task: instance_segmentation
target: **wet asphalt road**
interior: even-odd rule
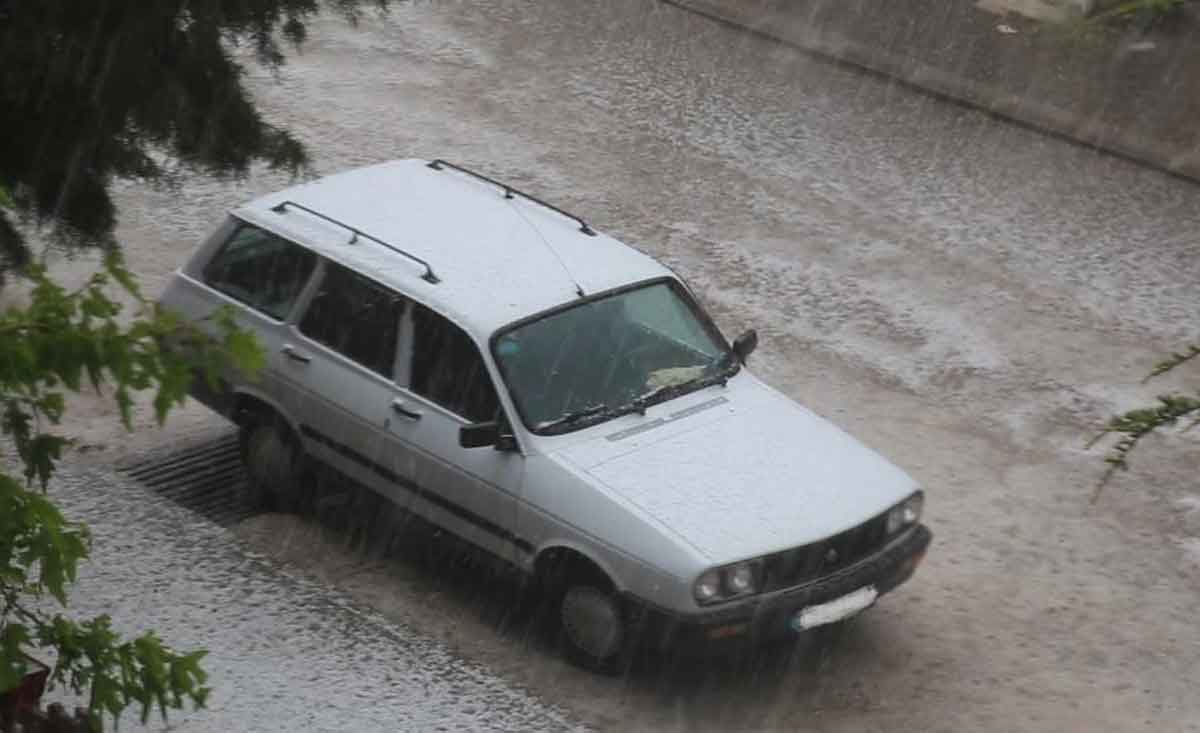
[[[110,613],[119,632],[132,636],[152,629],[179,650],[208,649],[204,664],[213,691],[206,710],[170,713],[170,731],[364,731],[505,730],[554,731],[583,729],[560,709],[547,705],[486,670],[453,654],[443,643],[382,618],[376,611],[238,545],[226,530],[107,472],[65,472],[54,485],[54,496],[71,518],[88,523],[97,537],[91,562],[82,567],[70,609],[79,619]],[[121,728],[135,727],[139,710],[133,709]],[[160,727],[154,715],[151,728]]]
[[[251,526],[239,535],[248,544],[420,633],[450,640],[458,651],[592,726],[611,729],[1046,730],[1200,729],[1194,683],[1200,676],[1200,637],[1192,610],[1200,585],[1200,501],[1192,458],[1155,446],[1093,504],[1089,500],[1102,464],[1081,444],[1107,416],[1163,389],[1138,383],[1159,354],[1200,333],[1200,188],[825,64],[648,0],[408,4],[352,28],[333,18],[314,23],[310,41],[277,78],[255,68],[250,74],[264,113],[290,127],[308,143],[320,174],[395,157],[447,157],[536,192],[673,265],[694,285],[729,334],[754,324],[763,340],[752,366],[778,388],[830,417],[914,474],[927,488],[936,545],[916,579],[851,625],[832,649],[744,666],[726,664],[607,681],[572,670],[535,646],[499,633],[466,595],[432,577],[338,553],[279,546],[278,533]],[[217,183],[187,176],[175,192],[121,185],[121,233],[133,266],[154,290],[228,206],[286,184],[279,175],[258,170],[245,181]],[[97,408],[91,438],[103,442],[104,411]]]

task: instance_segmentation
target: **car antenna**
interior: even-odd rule
[[[586,294],[580,283],[578,282],[557,251],[542,234],[535,224],[526,217],[524,213],[516,206],[511,206],[512,210],[531,228],[546,249],[550,252],[557,262],[564,273],[574,286],[576,293],[579,298],[585,298]],[[513,197],[505,195],[506,200]]]

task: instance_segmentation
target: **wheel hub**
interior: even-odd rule
[[[562,621],[565,632],[576,647],[597,659],[606,659],[617,653],[621,647],[623,629],[619,611],[611,595],[597,588],[589,586],[572,586],[565,594],[562,603]]]

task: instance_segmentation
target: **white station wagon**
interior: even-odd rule
[[[269,351],[268,367],[253,381],[230,376],[215,392],[197,379],[194,396],[240,425],[247,471],[265,498],[297,490],[307,460],[320,461],[413,513],[530,574],[545,588],[569,656],[588,667],[612,670],[634,645],[785,637],[859,613],[914,574],[932,538],[920,521],[923,494],[908,475],[838,428],[764,384],[744,367],[757,339],[752,330],[728,344],[682,279],[654,259],[592,229],[582,219],[504,184],[444,161],[403,160],[348,171],[274,193],[235,209],[171,280],[161,304],[199,322],[227,304]]]

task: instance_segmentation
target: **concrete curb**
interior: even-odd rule
[[[1200,147],[1188,150],[1146,139],[1133,131],[1102,123],[1039,101],[1021,97],[993,86],[972,82],[929,65],[856,42],[840,34],[800,28],[778,13],[762,10],[743,0],[659,0],[664,3],[788,46],[818,58],[879,76],[950,102],[986,113],[1003,120],[1143,165],[1194,183],[1200,183]]]

